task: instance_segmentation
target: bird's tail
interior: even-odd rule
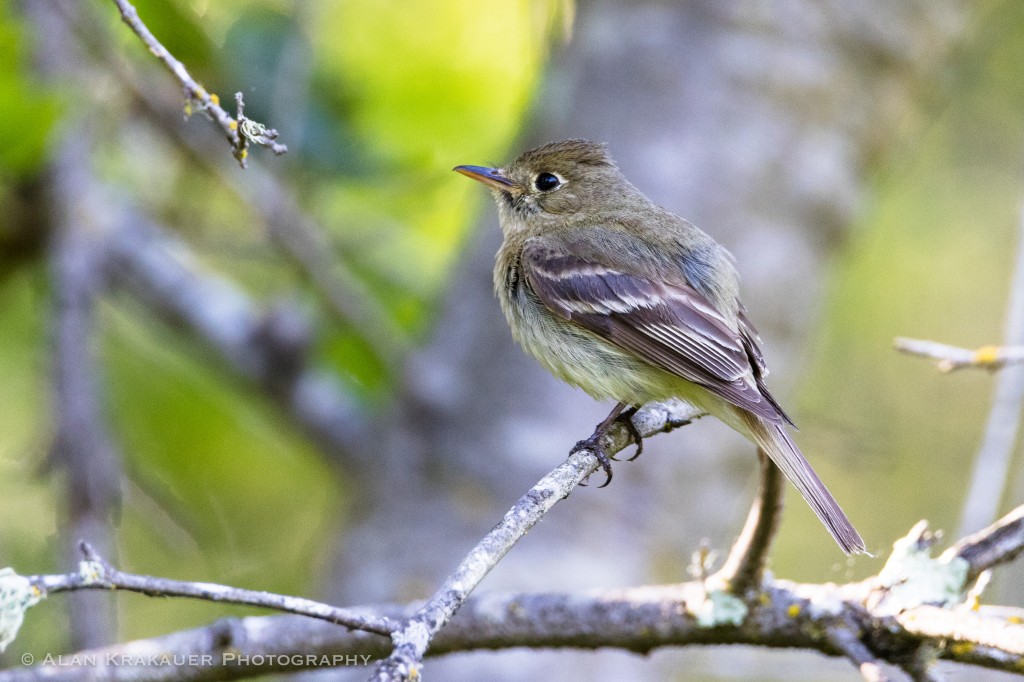
[[[752,438],[769,456],[799,491],[845,553],[866,553],[864,542],[837,502],[818,477],[799,449],[782,426],[776,425],[741,410],[741,416]]]

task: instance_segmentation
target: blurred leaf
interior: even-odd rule
[[[202,84],[214,91],[231,85],[217,82],[216,73],[218,54],[202,17],[193,11],[186,0],[131,0],[142,20],[158,40],[173,55],[182,62],[191,75]],[[149,60],[155,62],[154,58],[127,26],[119,23],[118,28],[125,54],[135,59]],[[173,81],[168,73],[168,85],[173,88]],[[111,2],[109,9],[119,19]],[[132,41],[136,49],[132,50],[129,45]],[[228,96],[221,100],[231,100]]]
[[[333,5],[318,22],[315,36],[321,80],[344,92],[342,115],[361,141],[360,149],[372,158],[363,166],[377,171],[371,176],[324,186],[318,199],[348,254],[425,301],[432,301],[447,281],[447,270],[482,194],[449,173],[454,164],[500,159],[520,127],[547,52],[551,19],[564,7],[558,3],[536,3],[520,0],[494,4],[455,0],[427,4],[380,1]]]
[[[126,516],[124,547],[132,548],[123,559],[126,568],[151,573],[188,575],[193,561],[205,562],[211,579],[288,592],[304,590],[308,574],[306,569],[325,550],[323,539],[335,524],[340,491],[336,480],[314,448],[278,418],[271,404],[208,368],[211,360],[186,344],[173,344],[147,321],[120,314],[109,316],[107,354],[111,414],[129,467],[141,490],[180,530],[164,535],[159,525],[139,524],[132,515],[145,510],[130,508]],[[145,553],[134,549],[149,546]]]

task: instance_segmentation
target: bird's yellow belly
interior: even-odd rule
[[[512,305],[503,306],[514,336],[526,351],[558,378],[585,391],[596,399],[612,399],[635,405],[675,397],[701,406],[706,390],[682,378],[660,369],[615,346],[582,328],[558,318],[541,304],[521,294]]]

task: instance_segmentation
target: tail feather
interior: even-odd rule
[[[845,553],[866,553],[865,543],[837,502],[818,477],[799,449],[782,426],[770,423],[751,414],[743,412],[742,417],[752,438],[769,456],[799,491]]]

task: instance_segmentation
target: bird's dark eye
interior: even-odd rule
[[[534,181],[534,185],[538,191],[544,192],[552,190],[558,187],[562,183],[557,176],[551,173],[544,172],[539,174],[538,174]]]

